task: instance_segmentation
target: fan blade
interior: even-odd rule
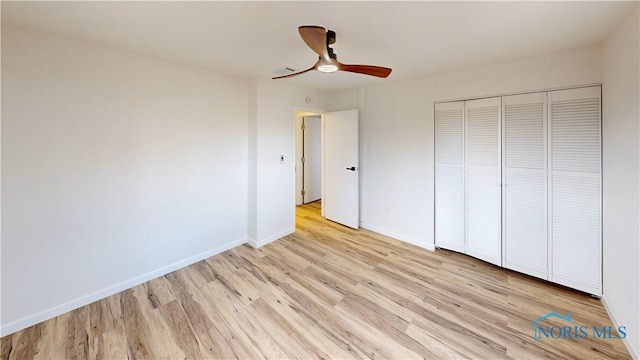
[[[299,33],[305,43],[315,52],[322,58],[326,60],[330,60],[330,59],[327,47],[327,38],[326,29],[322,27],[316,26],[299,26]]]
[[[384,78],[388,77],[392,70],[392,69],[384,67],[367,65],[359,65],[339,64],[339,70],[357,73],[379,77]]]
[[[291,77],[299,75],[315,69],[318,65],[319,62],[316,62],[316,64],[310,68],[299,72],[285,75],[276,77],[271,78],[273,79],[279,79]]]

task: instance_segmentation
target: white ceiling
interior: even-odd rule
[[[269,71],[285,66],[301,70],[314,64],[318,57],[301,40],[297,31],[298,25],[321,25],[337,32],[337,41],[333,47],[342,63],[379,65],[393,68],[393,72],[387,80],[343,72],[324,74],[315,71],[293,78],[280,80],[325,90],[364,86],[417,76],[600,43],[606,36],[638,2],[593,1],[589,2],[335,2],[193,2],[179,1],[157,2],[2,2],[2,21],[83,39],[96,43],[244,76],[275,76]]]

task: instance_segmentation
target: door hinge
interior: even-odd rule
[[[303,163],[304,165],[305,161],[305,157],[301,157],[301,163]]]
[[[301,128],[303,131],[304,131],[306,127],[305,123],[302,123]]]
[[[305,190],[302,190],[301,193],[302,196],[306,195],[305,194]]]

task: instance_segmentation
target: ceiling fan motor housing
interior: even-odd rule
[[[334,44],[336,41],[336,35],[335,31],[331,30],[327,30],[326,37],[327,48],[329,57],[334,60],[337,60],[337,56],[334,52],[333,48],[332,48],[328,45]]]
[[[328,51],[328,54],[331,59],[336,60],[337,60],[337,56],[334,52],[333,48],[329,47],[327,47]]]
[[[335,31],[331,30],[327,30],[327,36],[326,34],[327,44],[329,45],[334,44],[336,41],[336,35]]]

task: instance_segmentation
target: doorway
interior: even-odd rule
[[[322,190],[322,172],[321,153],[322,149],[321,142],[321,115],[312,113],[299,113],[296,117],[296,205],[307,204],[321,200]]]
[[[359,115],[357,109],[323,113],[323,195],[322,212],[324,217],[330,220],[355,229],[359,229]]]
[[[359,117],[357,109],[322,113],[296,112],[295,123],[295,152],[296,156],[295,177],[295,197],[297,206],[316,202],[321,211],[321,215],[327,219],[355,229],[359,228],[359,168],[358,164],[359,156]]]

